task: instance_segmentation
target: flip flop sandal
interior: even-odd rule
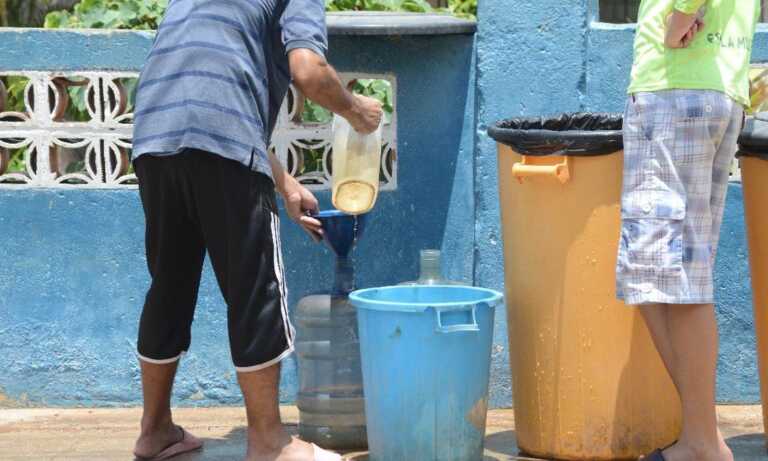
[[[641,461],[666,461],[666,458],[665,458],[661,449],[658,449],[653,452],[641,458]]]
[[[340,455],[323,449],[313,444],[314,454],[314,461],[343,461],[343,459]]]
[[[182,433],[182,437],[179,441],[172,443],[155,455],[151,457],[144,457],[136,456],[135,461],[159,461],[168,459],[179,455],[196,451],[202,449],[203,443],[180,426],[176,426]]]

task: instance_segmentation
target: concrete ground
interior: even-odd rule
[[[92,460],[107,461],[132,459],[131,451],[140,415],[140,409],[12,409],[0,410],[0,460],[6,461],[25,460]],[[178,409],[175,413],[177,422],[206,441],[205,449],[202,453],[173,458],[179,461],[241,460],[244,453],[245,422],[243,410],[239,408],[201,408],[197,409]],[[728,406],[719,408],[722,429],[734,451],[737,461],[767,460],[760,407],[746,407]],[[514,435],[514,413],[510,410],[496,410],[489,413],[485,461],[503,461],[532,459],[518,456]],[[284,419],[295,430],[298,414],[294,407],[283,407]],[[366,460],[365,454],[350,454],[349,459],[356,461]]]

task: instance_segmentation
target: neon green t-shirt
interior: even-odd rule
[[[629,93],[675,89],[704,89],[721,91],[745,106],[749,106],[749,70],[754,32],[760,15],[760,0],[643,0],[641,4],[635,42],[635,54]],[[704,26],[687,49],[670,49],[664,45],[667,19],[674,9],[689,14],[703,13]]]

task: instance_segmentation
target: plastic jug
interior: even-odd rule
[[[466,285],[463,283],[449,280],[444,278],[441,269],[441,251],[434,249],[425,249],[420,251],[420,271],[419,278],[416,280],[403,282],[398,285]]]
[[[751,103],[748,112],[752,114],[762,112],[768,109],[768,67],[764,63],[759,65],[753,65],[750,71],[750,95]]]
[[[346,213],[354,215],[366,213],[374,207],[378,195],[382,141],[382,125],[373,133],[366,135],[361,134],[354,130],[347,120],[335,114],[333,124],[333,133],[334,137],[332,163],[332,202],[335,208]]]

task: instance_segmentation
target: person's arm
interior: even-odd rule
[[[320,221],[308,215],[319,211],[318,202],[314,195],[295,178],[286,171],[274,153],[270,152],[269,157],[270,164],[272,171],[276,189],[283,198],[287,214],[295,221],[303,227],[315,241],[319,241],[323,234]]]
[[[353,94],[345,88],[336,72],[327,62],[324,57],[309,49],[298,48],[289,51],[289,64],[293,83],[303,95],[325,108],[346,118],[355,130],[365,134],[375,131],[378,127],[383,116],[381,103],[375,99]]]
[[[327,50],[327,31],[325,21],[325,0],[290,0],[280,19],[283,44],[288,55],[290,70],[294,85],[306,96],[324,107],[345,117],[356,130],[365,133],[373,132],[378,127],[382,117],[381,104],[376,100],[353,95],[344,88],[335,71],[329,66],[324,57]],[[307,215],[318,211],[318,202],[312,193],[295,178],[286,172],[273,153],[269,158],[277,191],[283,196],[287,213],[292,219],[298,223],[316,240],[322,236],[321,222]]]
[[[699,13],[705,1],[703,0],[678,0],[672,13],[668,19],[665,40],[665,45],[669,48],[685,48],[689,46],[700,30],[704,27],[703,18]]]

